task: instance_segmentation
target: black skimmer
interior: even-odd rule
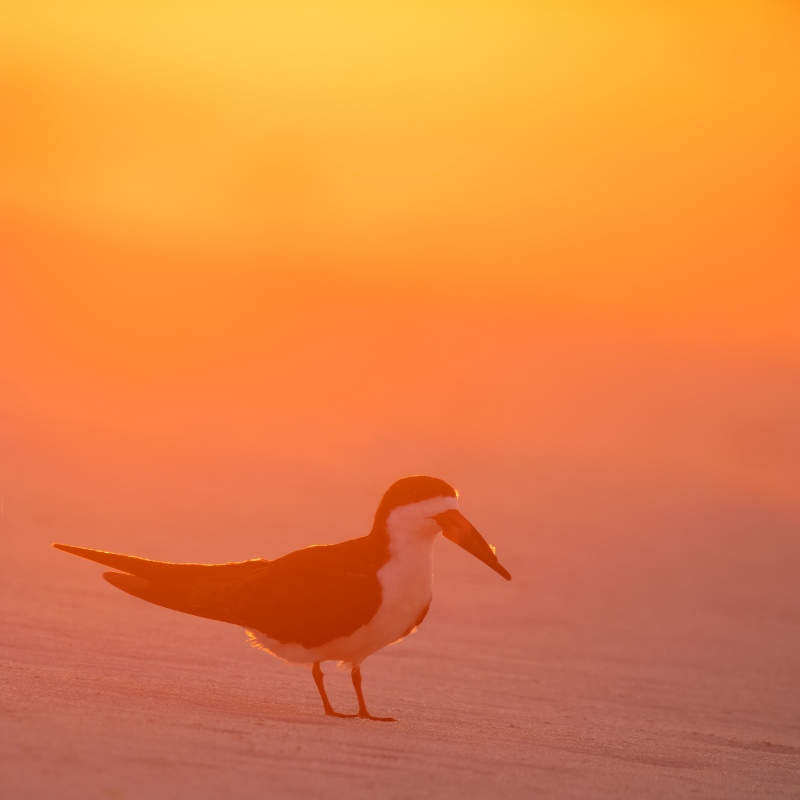
[[[172,563],[60,544],[52,546],[120,571],[103,573],[104,579],[121,590],[159,606],[244,627],[252,644],[288,662],[310,664],[326,715],[388,721],[393,719],[372,716],[367,710],[361,687],[361,664],[368,656],[414,632],[426,616],[432,597],[432,547],[440,532],[510,581],[512,575],[500,564],[493,549],[458,510],[458,493],[443,480],[425,476],[409,476],[394,483],[382,497],[369,535],[336,544],[307,547],[272,561],[261,559],[219,564]],[[350,666],[359,709],[356,715],[335,713],[326,694],[320,663],[333,660]]]

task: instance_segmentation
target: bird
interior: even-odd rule
[[[103,573],[104,580],[126,593],[166,608],[243,627],[252,645],[290,663],[309,665],[326,715],[390,722],[395,718],[374,716],[367,709],[362,689],[361,665],[368,656],[414,632],[426,617],[432,600],[433,545],[440,532],[509,581],[512,575],[501,565],[493,548],[459,510],[458,492],[442,479],[415,474],[395,481],[382,497],[368,535],[333,544],[308,546],[273,560],[259,559],[215,564],[166,562],[58,543],[52,544],[56,549],[94,561],[117,571]],[[327,696],[321,664],[332,660],[349,669],[358,704],[358,712],[349,715],[334,710]]]

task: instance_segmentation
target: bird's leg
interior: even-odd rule
[[[385,717],[376,717],[371,715],[367,710],[361,686],[362,680],[360,665],[353,665],[351,672],[351,676],[358,700],[359,708],[358,717],[378,721],[397,721],[393,718]]]
[[[335,712],[332,707],[327,696],[324,686],[324,676],[319,662],[314,662],[312,669],[312,674],[321,697],[326,715],[338,717],[350,717],[356,715],[349,715]]]

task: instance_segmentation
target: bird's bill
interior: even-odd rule
[[[511,580],[511,575],[499,562],[493,549],[469,521],[457,510],[452,509],[434,516],[433,519],[441,526],[443,535],[470,553],[495,571],[507,580]]]

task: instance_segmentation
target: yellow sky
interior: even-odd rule
[[[0,234],[11,237],[20,226],[49,237],[121,243],[160,252],[218,254],[229,268],[299,264],[307,271],[341,275],[351,283],[417,292],[420,281],[470,292],[550,297],[591,314],[719,316],[731,328],[743,322],[773,340],[797,335],[795,296],[800,296],[800,63],[798,6],[787,2],[633,4],[620,2],[279,3],[261,2],[29,2],[5,3],[0,31],[0,102],[7,112],[0,134]]]

